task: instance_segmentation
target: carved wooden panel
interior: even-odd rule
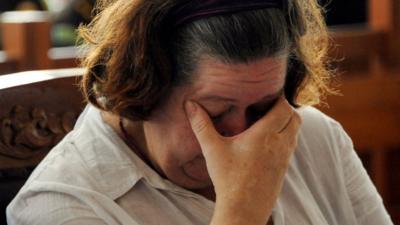
[[[34,166],[72,129],[79,114],[84,106],[83,98],[77,86],[77,77],[68,77],[66,78],[60,78],[3,89],[0,89],[0,169],[20,168]]]
[[[26,159],[44,151],[48,151],[54,146],[72,129],[77,117],[77,112],[69,111],[63,112],[58,115],[41,108],[29,108],[19,105],[12,106],[12,108],[8,116],[0,118],[0,154],[9,157],[17,159]]]

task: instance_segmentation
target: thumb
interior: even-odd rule
[[[187,101],[185,104],[185,108],[188,119],[191,125],[191,127],[200,145],[203,150],[209,145],[214,143],[219,140],[220,134],[216,131],[212,122],[208,115],[201,106],[196,103],[192,101]]]

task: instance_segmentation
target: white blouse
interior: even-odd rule
[[[104,225],[208,225],[213,214],[214,202],[188,190],[184,189],[161,177],[134,154],[118,135],[102,119],[99,110],[89,105],[81,115],[73,131],[66,136],[46,157],[35,170],[19,193],[6,209],[8,225],[74,225],[83,224]],[[298,110],[302,117],[303,123],[299,133],[298,146],[290,162],[281,193],[273,210],[272,216],[275,225],[384,225],[393,224],[383,205],[382,200],[367,174],[353,148],[352,142],[337,122],[312,107],[305,107]]]

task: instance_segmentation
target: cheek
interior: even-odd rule
[[[186,163],[201,154],[201,150],[197,140],[189,124],[185,123],[178,127],[174,131],[170,130],[169,133],[168,138],[171,143],[168,147],[169,147],[168,151],[170,151],[171,156],[177,159],[180,166]]]
[[[176,114],[173,116],[165,117],[165,120],[154,120],[146,125],[146,137],[150,155],[157,163],[161,167],[178,167],[183,165],[197,156],[201,153],[201,150],[198,143],[188,122],[185,117],[181,117]]]

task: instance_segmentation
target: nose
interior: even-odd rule
[[[220,122],[217,126],[217,129],[219,133],[223,136],[228,137],[237,135],[249,128],[249,123],[244,115],[240,116],[235,116],[224,118],[224,120]]]

